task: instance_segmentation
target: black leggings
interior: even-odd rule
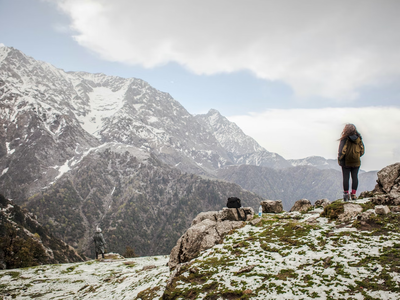
[[[344,191],[348,191],[349,189],[349,183],[350,175],[351,173],[352,183],[352,188],[353,190],[357,190],[358,186],[358,176],[359,168],[361,167],[343,167],[342,165],[343,183],[343,187]]]

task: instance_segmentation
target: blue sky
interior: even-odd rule
[[[213,108],[236,123],[268,150],[290,158],[300,158],[314,155],[335,158],[337,149],[337,139],[344,124],[348,122],[355,123],[363,136],[367,151],[363,161],[363,168],[369,170],[382,168],[386,165],[400,160],[400,66],[400,20],[397,15],[400,8],[400,1],[315,1],[221,0],[217,1],[145,0],[0,0],[0,43],[19,49],[28,55],[68,71],[100,72],[110,75],[141,78],[159,90],[168,92],[192,114],[204,113]]]

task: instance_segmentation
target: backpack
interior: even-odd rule
[[[227,203],[227,207],[230,208],[240,208],[241,206],[241,200],[239,198],[235,197],[229,197]]]
[[[241,206],[241,200],[239,198],[235,197],[229,197],[227,203],[227,207],[230,208],[236,208],[237,213],[239,218],[244,221],[247,219],[246,213],[245,211],[245,215],[243,218],[241,215],[238,208],[242,207]]]
[[[346,142],[347,150],[346,148],[345,161],[345,166],[351,167],[355,167],[360,165],[360,158],[362,149],[360,144],[363,144],[359,141],[353,142],[348,139]]]

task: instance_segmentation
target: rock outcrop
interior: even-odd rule
[[[324,207],[332,203],[329,200],[325,198],[324,199],[320,199],[315,202],[314,206],[317,207]]]
[[[312,207],[312,206],[311,202],[307,199],[301,199],[297,201],[296,201],[292,208],[291,207],[290,212],[298,211],[303,212],[301,211],[306,211]]]
[[[342,222],[346,222],[356,217],[361,213],[362,213],[363,209],[361,205],[352,203],[345,203],[343,207],[344,208],[344,212],[338,216],[338,220]]]
[[[280,200],[263,200],[265,201],[261,201],[260,205],[262,206],[262,212],[265,213],[279,213],[283,212],[283,208],[282,201]]]
[[[375,187],[371,192],[367,192],[361,193],[360,197],[370,197],[372,202],[377,205],[400,205],[400,163],[395,163],[384,168],[377,173],[378,178],[377,183]]]
[[[216,244],[221,242],[225,235],[234,229],[241,227],[243,223],[238,215],[236,209],[226,208],[220,211],[201,212],[192,222],[192,225],[179,239],[176,245],[171,251],[170,258],[168,265],[170,269],[174,269],[179,264],[187,262],[195,258],[203,251],[212,247]],[[239,208],[239,212],[243,217],[246,212],[247,220],[252,220],[255,211],[251,208]]]

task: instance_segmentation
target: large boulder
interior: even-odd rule
[[[316,200],[315,204],[313,205],[316,207],[324,207],[332,203],[327,199],[325,198],[323,199]]]
[[[191,227],[205,220],[209,220],[217,222],[218,221],[226,221],[224,220],[233,221],[241,221],[245,218],[246,221],[252,220],[254,215],[254,209],[250,207],[242,207],[237,209],[235,208],[224,208],[220,211],[214,211],[202,212],[198,214],[192,222]],[[238,217],[238,210],[240,215]]]
[[[377,173],[378,178],[377,182],[379,187],[387,194],[389,194],[393,191],[398,193],[399,192],[400,176],[400,163],[395,163],[384,168]]]
[[[224,220],[233,221],[243,221],[243,220],[247,221],[252,220],[254,216],[254,212],[253,208],[249,207],[243,207],[238,209],[234,208],[225,208],[216,215],[216,220],[219,221],[226,221]],[[239,211],[240,217],[238,214]]]
[[[172,271],[178,265],[189,261],[195,258],[203,251],[212,247],[221,242],[225,235],[234,229],[241,227],[243,223],[241,219],[238,215],[236,209],[228,208],[224,208],[223,210],[216,212],[218,211],[203,212],[197,215],[195,219],[192,221],[192,225],[179,239],[176,245],[172,250],[170,254],[170,259],[168,265]],[[242,217],[247,216],[247,220],[252,220],[254,213],[254,209],[248,207],[238,209]]]
[[[265,201],[261,201],[260,204],[262,207],[262,212],[265,213],[280,213],[283,211],[283,207],[282,202],[281,200],[263,200]]]
[[[217,211],[209,211],[207,212],[202,212],[197,215],[193,220],[191,224],[191,226],[193,226],[203,221],[204,220],[209,219],[207,220],[217,221],[217,216],[219,212]]]
[[[369,192],[365,192],[360,195],[366,197],[371,197],[371,202],[377,205],[400,205],[400,163],[395,163],[384,168],[377,173],[378,178],[377,183],[373,191]]]
[[[298,211],[301,212],[307,211],[308,209],[312,207],[312,206],[311,202],[307,199],[301,199],[297,201],[296,201],[294,205],[291,209],[290,212]]]

